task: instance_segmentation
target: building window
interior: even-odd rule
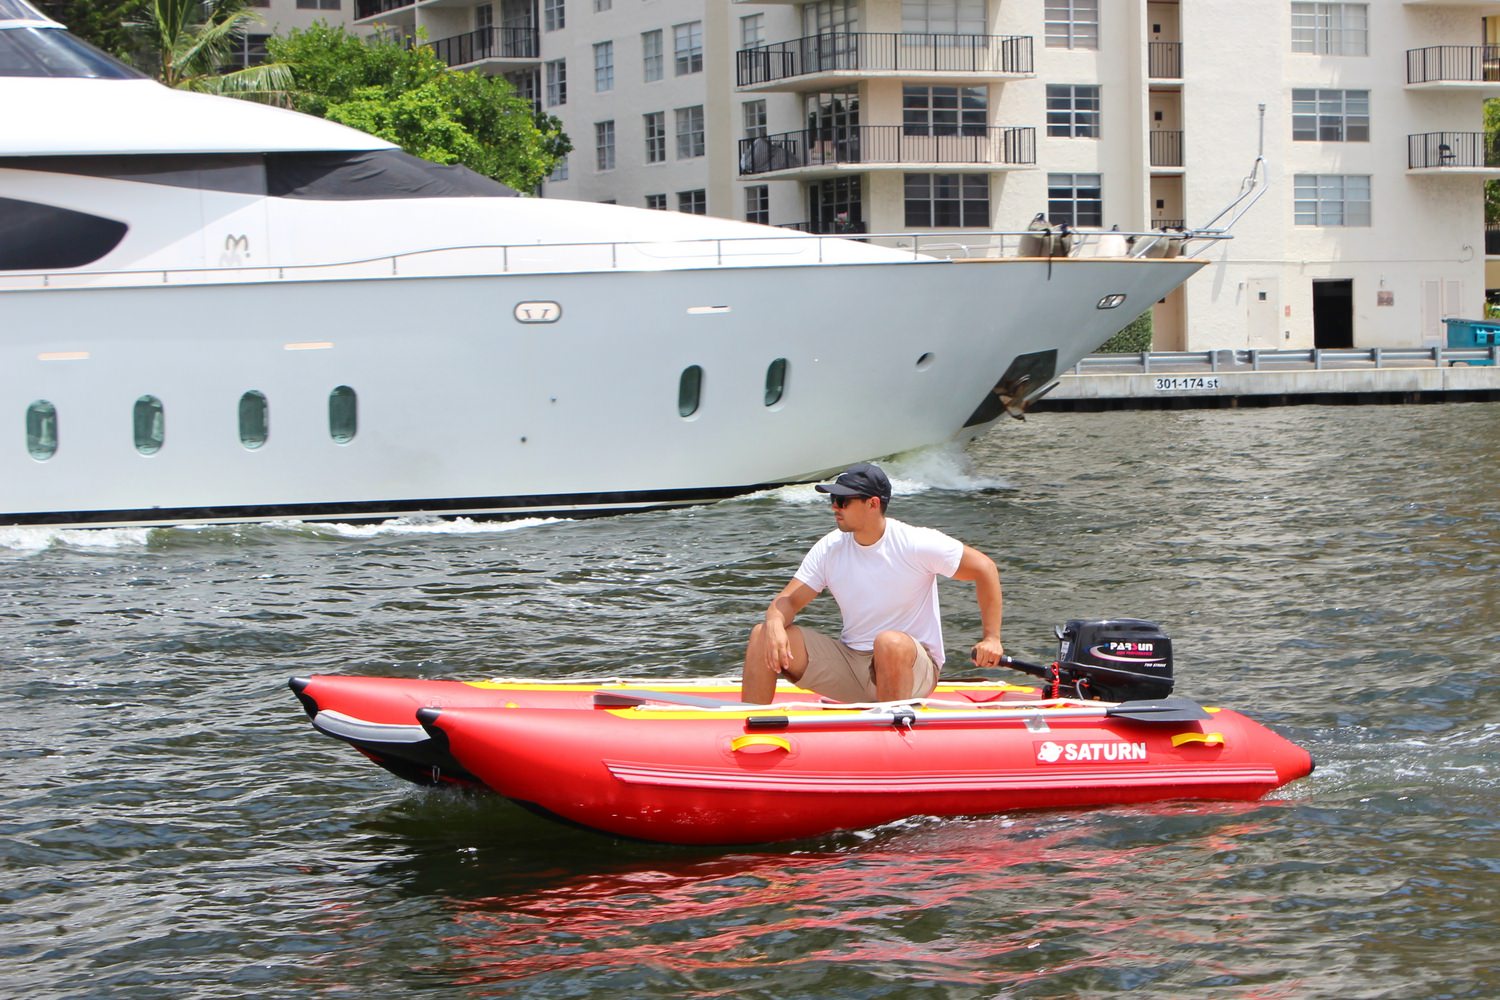
[[[257,66],[266,62],[269,58],[266,46],[267,40],[270,36],[266,34],[250,34],[246,35],[232,35],[228,41],[229,48],[220,67],[222,71],[229,71]]]
[[[1295,224],[1301,226],[1362,227],[1371,225],[1371,178],[1367,175],[1324,175],[1302,174],[1294,177],[1294,210]]]
[[[544,30],[553,31],[566,27],[565,6],[565,0],[543,0]]]
[[[58,424],[56,407],[47,400],[38,400],[29,405],[26,412],[26,441],[27,449],[32,458],[38,461],[47,461],[55,455],[58,447]]]
[[[563,156],[555,164],[553,171],[548,175],[548,180],[556,182],[567,181],[569,178],[569,173],[568,160],[567,156]]]
[[[700,408],[703,379],[702,366],[692,365],[685,369],[680,376],[678,408],[679,415],[684,418],[692,417]]]
[[[614,69],[613,46],[612,41],[594,44],[595,84],[595,92],[607,92],[612,90],[614,85]]]
[[[742,106],[744,129],[745,138],[759,138],[767,136],[767,102],[763,99],[744,102]]]
[[[1048,218],[1053,225],[1067,224],[1073,227],[1098,227],[1103,223],[1101,175],[1096,173],[1054,173],[1048,175]]]
[[[989,228],[990,224],[989,179],[985,174],[906,174],[905,179],[905,226],[922,228],[951,227]]]
[[[643,115],[646,159],[646,163],[657,163],[666,161],[666,137],[664,112],[654,112]]]
[[[700,157],[705,154],[704,112],[702,104],[696,106],[676,109],[677,159]]]
[[[1330,90],[1294,89],[1292,93],[1293,113],[1293,140],[1298,141],[1317,141],[1340,142],[1369,141],[1369,92],[1365,90]]]
[[[1046,90],[1047,118],[1047,135],[1053,137],[1079,137],[1098,138],[1100,134],[1101,108],[1100,87],[1092,85],[1047,85]]]
[[[330,394],[328,408],[330,436],[335,443],[343,445],[352,441],[357,432],[357,397],[355,391],[347,385],[337,386]]]
[[[1045,46],[1072,49],[1097,49],[1099,45],[1099,0],[1045,0]]]
[[[548,106],[561,106],[567,103],[566,59],[560,59],[546,63],[546,90]]]
[[[764,14],[754,14],[740,17],[741,39],[741,48],[748,48],[763,45],[765,40],[764,29]]]
[[[268,406],[267,397],[259,391],[252,390],[244,393],[239,401],[238,410],[239,438],[242,444],[247,450],[254,450],[263,446],[268,439]]]
[[[322,10],[341,10],[341,0],[296,0],[296,9]],[[269,6],[266,4],[254,4],[251,6]]]
[[[858,174],[811,182],[807,186],[808,219],[811,230],[818,233],[840,233],[863,232],[862,195],[860,179]]]
[[[911,136],[943,136],[947,135],[984,136],[987,122],[987,91],[984,87],[918,86],[904,86],[903,91],[903,134]]]
[[[703,67],[702,21],[696,21],[674,26],[675,75],[679,76],[701,72]]]
[[[663,77],[663,34],[661,30],[655,30],[642,33],[643,71],[644,82],[660,81]]]
[[[593,8],[596,13],[608,11],[612,9],[612,0],[594,0]]]
[[[687,214],[706,215],[706,189],[696,189],[678,192],[678,211]]]
[[[153,455],[161,449],[164,441],[164,408],[162,402],[156,397],[146,394],[135,401],[133,409],[133,424],[134,442],[136,450],[143,455]]]
[[[1332,3],[1292,2],[1292,51],[1318,54],[1359,56],[1368,55],[1368,5],[1352,3]]]
[[[596,139],[596,166],[599,171],[606,171],[614,169],[616,164],[615,147],[615,123],[612,119],[604,122],[595,123]]]
[[[785,393],[788,364],[786,358],[777,358],[768,367],[765,380],[764,397],[764,406],[772,407],[781,401]]]
[[[667,204],[667,197],[665,193],[659,194],[647,194],[645,199],[647,209],[666,211],[668,207]]]
[[[985,35],[988,29],[985,0],[902,0],[902,32],[929,35]]]
[[[768,185],[752,185],[745,188],[746,200],[746,213],[745,217],[748,222],[769,225],[769,190]]]

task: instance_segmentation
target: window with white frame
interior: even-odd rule
[[[765,43],[764,24],[764,14],[755,14],[740,17],[741,48],[748,48],[761,45]]]
[[[594,44],[595,92],[607,92],[612,90],[614,85],[614,64],[613,41],[608,41]]]
[[[565,6],[565,0],[543,0],[544,30],[553,31],[566,27]]]
[[[703,67],[702,21],[695,21],[673,26],[674,38],[675,75],[680,76],[701,72]]]
[[[921,86],[908,85],[903,88],[903,134],[910,136],[984,136],[987,124],[987,89],[983,87]]]
[[[1102,201],[1102,176],[1097,173],[1048,173],[1048,220],[1055,225],[1065,224],[1075,227],[1097,227],[1102,225],[1103,218]]]
[[[596,166],[599,171],[613,170],[616,164],[615,143],[615,124],[613,120],[595,123],[596,139]]]
[[[612,0],[594,0],[593,8],[596,13],[608,11],[612,9]]]
[[[1294,176],[1294,222],[1298,226],[1362,227],[1371,225],[1371,178],[1367,175],[1300,174]]]
[[[678,212],[701,215],[706,215],[706,189],[697,189],[678,192]]]
[[[763,99],[745,101],[742,107],[745,138],[758,138],[767,136],[767,102]]]
[[[770,218],[769,207],[769,185],[752,185],[745,188],[746,200],[745,217],[748,222],[769,225]]]
[[[906,174],[904,179],[905,209],[905,226],[919,228],[950,227],[989,228],[990,221],[989,176],[984,174]]]
[[[1100,134],[1101,106],[1100,86],[1095,85],[1046,85],[1046,110],[1047,135],[1051,137],[1079,137],[1098,138]]]
[[[667,197],[664,192],[659,194],[648,194],[644,197],[647,209],[667,211]]]
[[[546,98],[548,106],[557,106],[566,105],[567,99],[566,59],[546,62]]]
[[[332,10],[341,10],[341,0],[297,0],[296,5],[297,9]]]
[[[1075,49],[1097,49],[1099,45],[1099,0],[1045,0],[1045,43],[1047,47]]]
[[[817,0],[802,4],[802,29],[805,36],[857,32],[859,20],[859,0]]]
[[[642,33],[643,79],[647,82],[657,81],[663,79],[663,32],[659,29]]]
[[[568,160],[566,155],[557,161],[552,172],[547,179],[550,181],[566,181],[569,179]]]
[[[1369,142],[1369,90],[1333,90],[1293,89],[1292,94],[1293,141],[1358,142]]]
[[[902,33],[982,35],[988,33],[988,21],[985,0],[902,0]]]
[[[1359,3],[1292,2],[1292,52],[1332,55],[1363,56],[1368,54],[1368,5]]]
[[[702,104],[690,107],[675,109],[676,122],[677,158],[683,159],[705,156],[704,110]]]
[[[268,60],[267,41],[270,36],[266,34],[236,34],[229,37],[229,48],[224,59],[222,69],[233,70],[261,65]]]
[[[654,112],[643,115],[646,162],[651,163],[666,162],[666,133],[664,112]]]

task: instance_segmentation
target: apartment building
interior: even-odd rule
[[[1082,231],[1208,225],[1238,195],[1263,149],[1265,165],[1253,173],[1260,197],[1238,220],[1230,240],[1205,250],[1210,266],[1154,310],[1156,349],[1408,346],[1441,342],[1444,316],[1481,314],[1487,282],[1483,182],[1500,177],[1500,156],[1483,133],[1483,101],[1500,95],[1500,4],[1473,0],[1370,0],[1358,3],[1287,0],[524,0],[267,0],[274,7],[332,5],[357,28],[423,37],[451,66],[504,75],[563,121],[576,149],[544,188],[545,195],[720,215],[821,232],[1020,229],[1038,213]]]

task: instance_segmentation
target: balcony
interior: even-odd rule
[[[1184,166],[1182,144],[1183,132],[1179,130],[1154,130],[1149,132],[1149,163],[1152,168],[1180,168]]]
[[[1408,171],[1436,174],[1466,174],[1500,178],[1500,145],[1483,132],[1433,132],[1408,136]]]
[[[778,175],[784,177],[810,178],[851,171],[904,169],[969,168],[968,172],[1005,170],[1035,166],[1035,129],[1030,127],[955,127],[945,135],[898,125],[871,125],[796,131],[739,141],[740,176]]]
[[[355,20],[361,20],[377,16],[395,10],[415,6],[416,0],[357,0],[355,7]]]
[[[1148,47],[1148,77],[1153,80],[1182,80],[1182,42],[1149,42]]]
[[[1500,45],[1464,46],[1449,45],[1407,50],[1406,85],[1408,89],[1464,90],[1488,96],[1500,96]]]
[[[450,67],[473,67],[478,64],[493,64],[496,70],[503,71],[534,63],[539,57],[539,31],[533,27],[498,27],[493,26],[428,43],[439,58]]]
[[[834,32],[740,50],[737,54],[737,87],[753,90],[816,90],[834,80],[881,75],[928,80],[974,81],[999,77],[1021,77],[1033,73],[1032,37],[1026,36],[1002,36],[951,34]]]

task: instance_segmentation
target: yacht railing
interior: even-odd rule
[[[1189,241],[1229,239],[1218,233],[1177,232],[1063,231],[1043,236],[1036,231],[845,234],[807,234],[789,230],[779,234],[658,241],[467,245],[428,249],[320,264],[14,272],[0,273],[0,289],[40,289],[115,286],[174,285],[524,274],[627,271],[787,265],[816,266],[883,262],[839,249],[852,241],[903,251],[918,263],[1045,256],[1051,258],[1174,258]]]

